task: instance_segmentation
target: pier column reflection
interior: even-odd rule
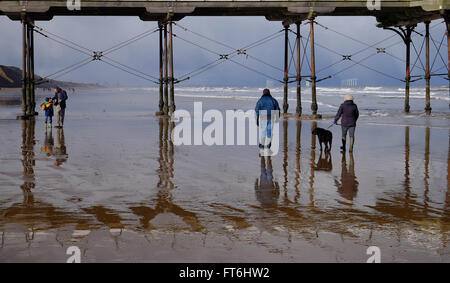
[[[405,196],[404,200],[406,209],[409,205],[411,193],[410,174],[410,163],[409,165],[410,159],[410,129],[407,125],[407,127],[405,127],[405,150],[404,148],[405,154],[405,172],[404,176],[405,178],[404,182]]]
[[[286,119],[283,119],[283,167],[284,177],[283,186],[284,196],[284,200],[287,204],[288,201],[289,203],[287,186],[288,184],[288,119],[284,118]]]
[[[444,233],[448,228],[449,223],[450,225],[450,130],[449,132],[449,144],[448,148],[447,167],[447,187],[444,206],[443,223],[442,231],[443,230],[444,231],[442,234],[442,238],[441,243],[442,241],[442,245],[445,249],[447,247],[448,237],[448,233]]]
[[[428,204],[430,200],[429,197],[429,173],[430,153],[430,128],[426,126],[425,139],[425,154],[424,159],[425,157],[424,172],[424,182],[425,186],[424,197],[424,212],[427,213],[428,209]]]
[[[311,125],[311,149],[310,170],[310,177],[309,181],[310,187],[309,191],[310,197],[310,206],[314,208],[314,187],[315,167],[315,156],[316,140],[316,136],[312,134],[312,132],[316,127],[317,129],[317,122],[313,121]]]
[[[156,197],[150,202],[155,203],[155,208],[145,205],[130,207],[134,214],[140,217],[140,221],[144,230],[157,229],[151,223],[151,221],[161,214],[171,213],[181,218],[191,229],[193,231],[199,232],[204,230],[196,214],[185,209],[174,203],[172,191],[175,187],[173,180],[175,175],[174,170],[174,145],[171,139],[171,134],[175,124],[167,117],[159,117],[159,155],[158,160],[159,166],[157,170],[158,178],[159,178],[156,187],[158,191]]]
[[[35,188],[35,175],[34,171],[35,163],[35,157],[34,146],[36,142],[35,139],[35,122],[34,118],[29,120],[22,120],[22,157],[23,155],[22,163],[24,171],[24,184],[20,186],[24,195],[24,205],[33,205],[33,197],[31,189]]]
[[[295,190],[295,195],[294,200],[297,204],[298,203],[300,198],[300,191],[299,187],[300,183],[301,165],[301,132],[302,124],[301,120],[297,120],[296,125],[297,130],[296,135],[296,161],[295,186],[294,184]]]

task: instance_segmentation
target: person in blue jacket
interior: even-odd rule
[[[337,124],[337,121],[342,117],[341,123],[342,133],[342,145],[341,149],[344,153],[346,149],[346,137],[348,131],[350,138],[350,147],[348,151],[353,152],[354,141],[355,141],[354,135],[355,131],[356,123],[359,117],[359,111],[357,105],[353,101],[353,97],[348,94],[344,96],[344,103],[341,104],[337,113],[334,120],[334,124]]]
[[[266,147],[269,148],[271,147],[272,132],[273,126],[271,116],[273,111],[277,111],[276,115],[280,116],[280,110],[279,105],[276,99],[271,96],[269,89],[264,89],[262,97],[258,101],[255,108],[257,125],[259,128],[259,146],[261,149]]]
[[[53,98],[54,105],[56,106],[57,122],[57,128],[62,128],[64,124],[65,113],[66,105],[66,101],[68,98],[66,91],[65,91],[58,87],[54,87],[55,94]]]

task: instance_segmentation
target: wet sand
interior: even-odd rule
[[[330,121],[298,121],[294,119],[282,120],[280,126],[280,153],[272,158],[260,158],[254,146],[174,146],[169,137],[174,125],[169,120],[153,116],[155,105],[141,103],[150,99],[143,95],[122,97],[112,96],[108,99],[86,97],[81,94],[71,96],[65,129],[46,131],[41,116],[35,121],[0,120],[0,189],[0,262],[63,262],[67,261],[66,248],[74,245],[81,248],[83,262],[365,262],[369,256],[365,253],[369,246],[380,246],[382,262],[450,262],[450,256],[450,160],[448,120],[414,122],[407,125],[387,125],[376,120],[364,121],[357,127],[355,153],[343,156],[339,151],[340,128],[333,128],[334,142],[330,155],[321,154],[311,131],[314,126],[327,127]],[[191,107],[193,99],[178,97],[178,108]],[[216,100],[203,99],[205,110],[218,104]],[[239,107],[252,107],[250,102]],[[89,98],[90,103],[82,104]]]

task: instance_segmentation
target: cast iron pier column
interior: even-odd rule
[[[301,116],[302,112],[301,99],[301,67],[300,46],[300,26],[301,22],[299,21],[300,22],[296,22],[296,29],[297,33],[296,33],[297,57],[297,103],[296,112],[297,116]]]
[[[311,105],[312,115],[316,117],[318,108],[316,94],[316,82],[315,61],[315,54],[314,33],[314,18],[310,18],[310,40],[311,60],[311,73],[312,91],[311,89],[312,95],[312,103]]]

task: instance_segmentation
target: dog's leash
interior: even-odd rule
[[[327,129],[328,129],[335,125],[341,125],[339,124],[334,124],[334,123],[330,125]]]

